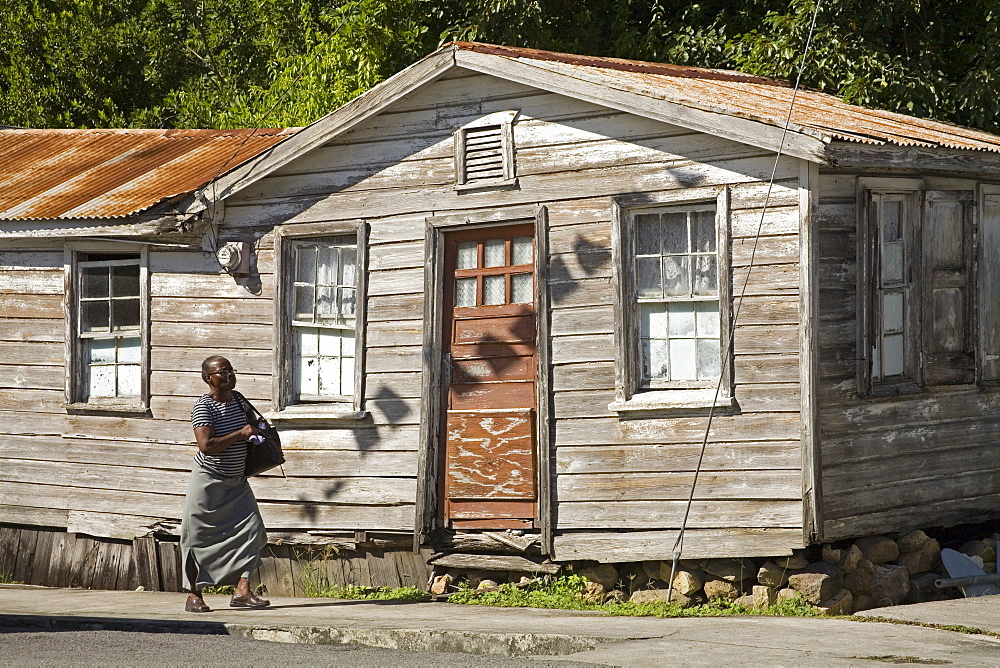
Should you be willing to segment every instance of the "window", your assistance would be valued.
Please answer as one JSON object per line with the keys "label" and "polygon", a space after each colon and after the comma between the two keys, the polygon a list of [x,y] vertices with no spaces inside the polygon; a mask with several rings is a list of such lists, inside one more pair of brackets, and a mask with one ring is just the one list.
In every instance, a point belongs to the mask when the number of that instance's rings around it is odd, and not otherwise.
{"label": "window", "polygon": [[147,358],[145,341],[147,326],[145,253],[70,252],[73,292],[70,319],[74,324],[68,359],[74,369],[68,390],[70,406],[77,408],[144,410],[147,405],[146,378]]}
{"label": "window", "polygon": [[[724,193],[710,192],[714,199],[692,203],[667,201],[661,206],[628,206],[634,200],[626,199],[617,202],[614,227],[618,322],[616,333],[617,365],[617,392],[610,409],[618,411],[707,407],[716,399],[715,390],[721,379],[720,405],[730,405],[731,367],[728,348],[729,297],[728,230]],[[635,198],[645,203],[652,198]]]}
{"label": "window", "polygon": [[[306,224],[278,232],[276,247],[278,261],[277,272],[280,298],[276,300],[275,385],[277,410],[268,417],[280,422],[356,420],[362,418],[363,383],[365,252],[367,226],[359,222],[350,224],[338,223],[337,236],[317,236],[330,229],[331,223]],[[294,235],[305,233],[316,235],[307,237]]]}
{"label": "window", "polygon": [[341,236],[322,241],[296,241],[293,246],[295,272],[292,329],[295,354],[294,395],[298,402],[314,400],[347,399],[355,394],[356,321],[357,291],[357,239],[351,236]]}
{"label": "window", "polygon": [[516,184],[516,175],[514,155],[513,125],[517,112],[510,111],[490,114],[458,129],[455,134],[455,150],[456,188],[461,190],[501,186],[510,186]]}

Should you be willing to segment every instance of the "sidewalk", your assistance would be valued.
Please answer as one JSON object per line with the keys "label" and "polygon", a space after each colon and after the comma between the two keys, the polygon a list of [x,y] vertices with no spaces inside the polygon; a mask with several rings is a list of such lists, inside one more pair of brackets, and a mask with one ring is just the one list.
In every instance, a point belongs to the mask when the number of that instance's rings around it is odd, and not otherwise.
{"label": "sidewalk", "polygon": [[[608,665],[755,663],[857,665],[893,663],[960,663],[966,665],[997,665],[1000,654],[1000,636],[974,635],[917,626],[817,618],[733,617],[667,619],[610,617],[588,612],[492,608],[435,603],[405,603],[324,599],[272,599],[272,607],[262,610],[230,609],[226,596],[205,596],[213,612],[200,615],[183,611],[184,594],[156,592],[115,592],[0,585],[0,633],[17,629],[44,630],[93,629],[221,634],[280,642],[363,645],[416,651],[427,650],[528,657],[542,656]],[[1000,635],[1000,596],[897,607],[870,612],[925,623],[958,624]]]}

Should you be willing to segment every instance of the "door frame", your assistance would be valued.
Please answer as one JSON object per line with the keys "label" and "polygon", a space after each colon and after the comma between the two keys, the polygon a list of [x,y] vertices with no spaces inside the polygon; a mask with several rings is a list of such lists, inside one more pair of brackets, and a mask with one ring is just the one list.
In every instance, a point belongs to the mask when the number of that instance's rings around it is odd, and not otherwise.
{"label": "door frame", "polygon": [[553,479],[550,349],[550,314],[548,294],[548,219],[546,206],[529,205],[427,217],[425,231],[424,297],[421,400],[421,421],[419,438],[414,550],[418,550],[438,524],[439,459],[443,445],[440,437],[447,390],[443,377],[443,346],[444,238],[447,233],[461,229],[496,227],[528,222],[534,223],[535,251],[534,261],[536,322],[536,415],[535,434],[537,451],[536,482],[539,527],[544,555],[551,552],[553,525],[552,485]]}

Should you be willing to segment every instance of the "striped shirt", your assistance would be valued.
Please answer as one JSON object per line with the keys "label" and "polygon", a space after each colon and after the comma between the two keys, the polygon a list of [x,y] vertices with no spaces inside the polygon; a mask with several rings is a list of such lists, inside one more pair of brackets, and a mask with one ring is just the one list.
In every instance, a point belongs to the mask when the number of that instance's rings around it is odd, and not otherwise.
{"label": "striped shirt", "polygon": [[[213,437],[221,437],[238,430],[248,424],[239,393],[232,391],[228,403],[222,404],[207,395],[200,397],[193,408],[191,416],[193,428],[208,426],[213,427]],[[222,477],[233,478],[243,476],[248,443],[244,439],[233,444],[227,449],[217,455],[208,455],[199,450],[195,455],[195,462],[211,472]]]}

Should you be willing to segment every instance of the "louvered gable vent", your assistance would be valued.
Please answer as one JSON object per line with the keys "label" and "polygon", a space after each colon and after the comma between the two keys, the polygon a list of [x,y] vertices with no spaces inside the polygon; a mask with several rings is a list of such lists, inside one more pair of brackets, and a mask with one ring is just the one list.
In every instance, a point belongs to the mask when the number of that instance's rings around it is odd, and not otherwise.
{"label": "louvered gable vent", "polygon": [[460,190],[514,185],[516,182],[514,155],[513,122],[518,112],[510,111],[491,114],[455,131],[456,187]]}
{"label": "louvered gable vent", "polygon": [[504,179],[504,157],[503,152],[502,129],[501,125],[493,125],[467,130],[465,138],[465,183],[492,179]]}

